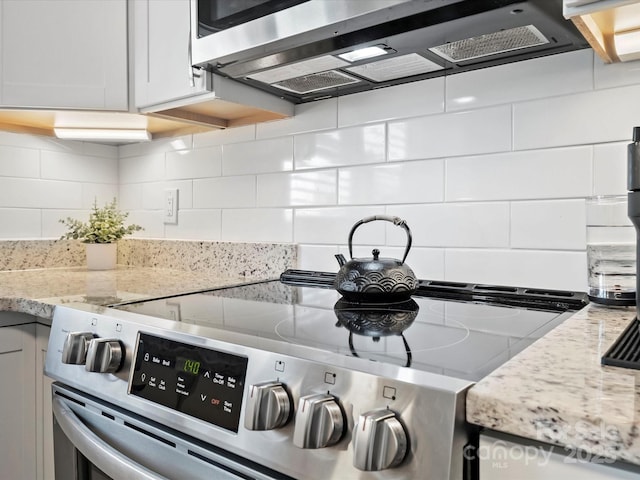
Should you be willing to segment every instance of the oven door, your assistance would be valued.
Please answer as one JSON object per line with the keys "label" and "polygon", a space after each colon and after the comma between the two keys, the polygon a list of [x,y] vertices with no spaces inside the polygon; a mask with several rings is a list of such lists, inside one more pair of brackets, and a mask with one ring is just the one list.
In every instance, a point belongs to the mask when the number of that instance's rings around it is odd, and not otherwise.
{"label": "oven door", "polygon": [[83,394],[71,388],[55,383],[53,389],[55,478],[69,480],[113,480],[208,479],[285,479],[290,478],[266,469],[205,443],[170,430],[155,422]]}

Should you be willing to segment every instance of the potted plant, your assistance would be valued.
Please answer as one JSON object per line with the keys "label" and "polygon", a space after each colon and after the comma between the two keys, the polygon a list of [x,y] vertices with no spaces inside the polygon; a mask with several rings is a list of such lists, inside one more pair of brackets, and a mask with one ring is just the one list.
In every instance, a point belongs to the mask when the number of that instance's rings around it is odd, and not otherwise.
{"label": "potted plant", "polygon": [[125,225],[125,221],[129,214],[118,210],[115,197],[112,202],[100,208],[95,200],[88,222],[86,222],[68,217],[58,221],[68,227],[69,231],[63,235],[60,239],[72,239],[79,240],[86,244],[87,250],[87,268],[91,270],[103,270],[115,268],[117,256],[117,246],[116,242],[120,239],[137,231],[144,230],[141,226],[135,224]]}

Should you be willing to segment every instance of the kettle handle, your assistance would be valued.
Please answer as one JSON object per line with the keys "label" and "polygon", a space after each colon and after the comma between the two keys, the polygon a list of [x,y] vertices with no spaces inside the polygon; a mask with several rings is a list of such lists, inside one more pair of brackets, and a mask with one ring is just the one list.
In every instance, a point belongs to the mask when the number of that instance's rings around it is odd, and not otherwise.
{"label": "kettle handle", "polygon": [[382,215],[375,215],[373,216],[365,217],[354,224],[349,234],[348,241],[350,259],[351,257],[353,260],[352,245],[352,240],[355,230],[362,225],[373,221],[380,220],[389,221],[395,225],[403,227],[405,229],[407,236],[407,242],[404,254],[401,263],[404,263],[412,244],[412,237],[410,229],[404,220],[396,216]]}

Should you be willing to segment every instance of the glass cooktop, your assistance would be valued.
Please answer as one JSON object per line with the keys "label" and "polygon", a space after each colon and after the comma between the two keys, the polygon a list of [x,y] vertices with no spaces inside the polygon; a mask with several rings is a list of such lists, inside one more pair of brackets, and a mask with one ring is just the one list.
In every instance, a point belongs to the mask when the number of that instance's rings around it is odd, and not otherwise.
{"label": "glass cooktop", "polygon": [[345,302],[336,291],[324,285],[308,286],[292,286],[278,280],[117,306],[112,307],[140,314],[252,335],[338,353],[473,381],[479,380],[572,315],[571,311],[552,311],[541,308],[526,308],[480,302],[473,299],[455,299],[415,295],[409,301],[380,305],[358,305]]}

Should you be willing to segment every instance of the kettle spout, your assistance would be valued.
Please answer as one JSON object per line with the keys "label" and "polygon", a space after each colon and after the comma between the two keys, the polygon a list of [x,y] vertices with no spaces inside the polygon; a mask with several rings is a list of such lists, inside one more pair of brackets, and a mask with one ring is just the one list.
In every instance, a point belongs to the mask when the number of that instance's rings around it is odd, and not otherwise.
{"label": "kettle spout", "polygon": [[336,254],[335,257],[341,267],[345,265],[347,263],[345,258],[343,254]]}

